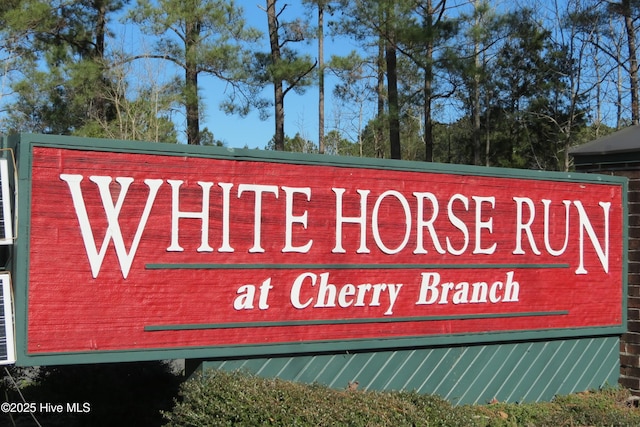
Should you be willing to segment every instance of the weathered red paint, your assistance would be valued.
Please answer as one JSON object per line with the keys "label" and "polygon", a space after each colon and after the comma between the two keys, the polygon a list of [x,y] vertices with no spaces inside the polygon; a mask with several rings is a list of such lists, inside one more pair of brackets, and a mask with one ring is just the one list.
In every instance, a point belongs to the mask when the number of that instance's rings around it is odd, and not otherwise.
{"label": "weathered red paint", "polygon": [[[171,349],[229,345],[307,342],[617,326],[622,323],[623,243],[623,197],[620,185],[343,167],[213,159],[34,147],[32,166],[27,342],[27,354],[146,349]],[[98,185],[89,176],[133,178],[117,216],[126,250],[129,254],[152,185],[158,189],[128,272],[124,272],[111,238],[103,258],[93,274],[77,208],[73,203],[70,176],[82,176],[80,186],[95,243],[93,250],[99,253],[108,225]],[[179,218],[178,251],[172,242],[172,188],[179,187],[179,212],[202,211],[204,187],[210,192],[207,249],[203,243],[201,218]],[[360,224],[344,222],[341,246],[336,241],[338,192],[342,189],[343,217],[355,218],[360,214],[362,195],[367,191],[365,240],[362,244]],[[422,221],[430,222],[436,198],[440,213],[432,223],[439,246],[425,225],[421,246],[417,240],[418,197],[423,201]],[[317,303],[322,280],[336,286],[335,300],[329,290],[323,303]],[[486,282],[488,298],[472,298],[472,283]],[[551,252],[544,245],[544,200],[549,200],[548,238]],[[566,210],[569,214],[569,235],[566,250],[553,256],[564,244]],[[110,186],[114,206],[122,190],[114,180]],[[225,208],[229,209],[227,243],[223,223]],[[226,183],[230,200],[225,206],[222,182]],[[256,240],[256,210],[260,218],[260,238]],[[442,283],[453,283],[443,299]],[[593,234],[580,219],[580,206]],[[524,225],[531,217],[531,205],[536,213],[530,227]],[[261,209],[257,211],[256,198],[261,198]]]}

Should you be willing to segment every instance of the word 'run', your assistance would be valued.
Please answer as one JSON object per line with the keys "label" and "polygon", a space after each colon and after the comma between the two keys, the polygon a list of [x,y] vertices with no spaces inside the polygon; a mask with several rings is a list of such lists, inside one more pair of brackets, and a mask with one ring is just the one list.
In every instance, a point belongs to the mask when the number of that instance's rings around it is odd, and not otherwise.
{"label": "word 'run'", "polygon": [[[357,189],[355,194],[346,194],[346,188],[332,187],[334,206],[323,206],[322,215],[333,213],[335,220],[333,253],[346,253],[343,233],[346,223],[359,227],[359,238],[355,252],[359,254],[371,253],[372,242],[366,239],[370,230],[375,245],[381,252],[391,255],[410,250],[413,254],[427,254],[425,235],[429,235],[433,250],[439,254],[494,254],[498,247],[498,241],[491,241],[495,220],[491,213],[496,205],[496,196],[454,194],[443,201],[431,192],[412,192],[410,196],[391,189],[376,195],[367,189]],[[253,199],[253,245],[247,249],[249,253],[263,253],[262,238],[262,215],[274,210],[264,206],[269,201],[284,198],[283,253],[309,253],[314,245],[313,239],[303,236],[308,230],[309,211],[303,205],[312,201],[312,188],[254,184],[197,181],[202,191],[201,211],[180,211],[181,187],[185,181],[167,179],[166,184],[170,186],[172,198],[171,242],[166,250],[170,252],[184,252],[179,243],[179,220],[194,219],[203,222],[198,252],[215,252],[230,253],[236,250],[231,244],[234,200],[239,200],[249,193]],[[588,238],[604,271],[609,272],[609,221],[611,202],[598,201],[602,216],[602,225],[599,237],[581,200],[561,200],[565,215],[559,215],[557,221],[564,221],[564,241],[561,247],[555,248],[550,244],[552,199],[535,200],[525,197],[512,197],[508,200],[515,212],[512,254],[519,255],[529,252],[538,255],[544,252],[557,257],[563,255],[569,246],[570,238],[570,218],[577,214],[579,262],[574,274],[587,274],[584,262],[585,242]],[[143,183],[148,189],[145,204],[133,238],[129,250],[126,249],[119,222],[119,217],[130,187],[141,184],[130,177],[88,176],[97,187],[108,223],[108,228],[98,249],[88,215],[81,183],[83,176],[78,174],[60,174],[60,179],[68,184],[94,278],[98,276],[109,241],[113,241],[123,276],[127,277],[159,190],[165,183],[163,179],[144,179]],[[382,202],[396,206],[392,213],[397,225],[393,227],[393,238],[402,237],[402,241],[394,247],[389,247],[380,228]],[[210,244],[210,197],[212,190],[221,192],[221,217],[216,219],[221,243],[216,250]],[[342,205],[347,197],[359,204],[359,215],[346,216]],[[542,242],[534,237],[533,226],[535,221],[540,221],[541,214],[543,225]],[[448,221],[449,232],[443,235],[436,225],[436,220]],[[111,185],[115,181],[121,188],[114,203]],[[459,212],[470,212],[473,219],[470,224],[461,219]],[[410,236],[415,231],[414,244],[409,247]]]}

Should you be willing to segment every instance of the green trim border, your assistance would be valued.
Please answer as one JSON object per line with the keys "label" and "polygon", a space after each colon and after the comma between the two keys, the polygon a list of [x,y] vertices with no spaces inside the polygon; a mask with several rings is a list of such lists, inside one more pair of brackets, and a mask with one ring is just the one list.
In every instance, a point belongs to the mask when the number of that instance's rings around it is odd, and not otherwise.
{"label": "green trim border", "polygon": [[555,264],[377,264],[373,265],[353,264],[229,264],[187,263],[165,264],[156,264],[150,263],[144,267],[148,270],[175,269],[232,270],[271,269],[279,270],[286,269],[327,269],[338,270],[351,269],[368,270],[383,269],[387,270],[400,269],[512,269],[535,269],[539,268],[552,269],[570,268],[570,265],[561,263]]}
{"label": "green trim border", "polygon": [[591,337],[611,337],[621,335],[618,327],[589,328],[589,333],[582,329],[547,330],[527,331],[510,331],[482,334],[483,340],[478,340],[478,334],[459,334],[426,336],[414,336],[386,339],[365,339],[285,343],[256,345],[206,346],[171,348],[151,348],[110,351],[83,351],[73,352],[28,354],[18,352],[17,366],[37,366],[67,364],[107,363],[178,359],[231,359],[301,355],[314,353],[331,354],[346,354],[381,350],[396,350],[482,345],[535,341],[554,341],[559,339]]}
{"label": "green trim border", "polygon": [[342,167],[370,168],[384,170],[409,171],[479,176],[558,181],[598,183],[623,183],[627,178],[613,176],[587,173],[546,171],[437,163],[401,160],[310,154],[253,149],[241,149],[221,147],[116,140],[67,136],[31,134],[19,134],[8,138],[10,147],[22,144],[89,151],[132,153],[187,157],[208,158],[226,160],[249,161]]}
{"label": "green trim border", "polygon": [[[17,166],[17,237],[13,248],[12,267],[15,303],[17,366],[30,366],[85,363],[101,363],[190,358],[231,358],[291,354],[328,353],[343,353],[400,348],[420,348],[474,344],[550,340],[573,337],[614,336],[623,334],[627,331],[628,281],[628,179],[624,177],[584,173],[539,171],[366,158],[360,158],[215,147],[211,147],[46,135],[21,134],[2,139],[3,147],[15,150]],[[130,349],[114,351],[90,351],[55,353],[27,353],[27,303],[28,299],[29,227],[31,190],[32,148],[38,146],[76,150],[131,153],[241,161],[248,161],[432,173],[552,181],[618,185],[622,187],[623,203],[623,294],[622,320],[619,325],[598,327],[494,332],[475,334],[454,334],[387,338],[244,345]],[[229,268],[218,264],[196,265],[176,265],[148,264],[145,268]],[[481,265],[464,266],[452,265],[437,265],[437,268],[509,268],[513,266],[493,264],[489,267]],[[232,268],[264,268],[264,266],[237,265]],[[544,266],[548,268],[566,268],[561,264]],[[402,268],[425,268],[424,264]],[[274,268],[291,268],[282,263]],[[382,268],[401,268],[400,266],[386,266]]]}
{"label": "green trim border", "polygon": [[334,325],[377,324],[401,323],[452,320],[466,320],[523,317],[556,316],[569,314],[569,310],[559,310],[561,311],[541,312],[516,312],[481,314],[448,315],[438,316],[421,316],[390,318],[366,318],[336,319],[324,320],[326,319],[294,321],[241,322],[218,324],[184,324],[162,325],[146,325],[143,330],[150,332],[159,331],[173,331],[194,330],[217,329],[241,329],[248,328],[288,326],[292,327],[305,326]]}

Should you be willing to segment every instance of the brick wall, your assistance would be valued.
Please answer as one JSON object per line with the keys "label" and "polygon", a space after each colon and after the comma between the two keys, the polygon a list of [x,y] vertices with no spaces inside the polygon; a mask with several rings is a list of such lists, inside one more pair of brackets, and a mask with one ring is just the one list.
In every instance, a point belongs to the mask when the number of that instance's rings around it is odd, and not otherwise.
{"label": "brick wall", "polygon": [[629,226],[628,233],[629,240],[628,247],[628,322],[627,333],[623,334],[620,341],[620,361],[621,365],[620,376],[620,384],[629,389],[636,395],[640,395],[640,170],[620,170],[613,173],[618,176],[624,176],[629,179],[628,196],[628,205],[629,213],[628,222]]}

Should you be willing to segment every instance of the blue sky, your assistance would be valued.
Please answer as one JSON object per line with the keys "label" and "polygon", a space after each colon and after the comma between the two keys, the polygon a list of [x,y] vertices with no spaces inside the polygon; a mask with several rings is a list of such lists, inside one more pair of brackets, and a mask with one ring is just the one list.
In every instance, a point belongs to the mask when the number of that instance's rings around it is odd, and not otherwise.
{"label": "blue sky", "polygon": [[[213,133],[215,138],[224,142],[226,146],[236,148],[264,148],[275,133],[275,124],[273,114],[273,107],[269,107],[270,117],[266,120],[260,120],[258,113],[254,110],[245,118],[235,115],[228,115],[221,111],[218,106],[225,88],[224,84],[214,78],[204,76],[200,79],[201,85],[201,95],[205,109],[205,115],[201,124],[202,128],[206,127]],[[292,137],[297,133],[317,143],[318,135],[318,86],[310,86],[302,96],[292,92],[285,97],[285,135]],[[262,50],[268,51],[267,28],[267,17],[264,9],[264,1],[258,2],[241,2],[248,24],[259,29],[265,34],[262,39],[263,43]],[[305,13],[299,4],[291,4],[282,16],[284,20],[293,19]],[[317,42],[313,39],[310,43],[302,42],[295,46],[309,53],[313,59],[317,58]],[[329,85],[325,91],[325,98],[326,110],[328,115],[332,101],[331,88]],[[331,48],[332,40],[328,38],[325,42],[325,57],[335,50]],[[273,89],[271,85],[264,90],[265,97],[273,100]],[[314,13],[313,20],[314,25],[316,17]]]}
{"label": "blue sky", "polygon": [[[275,123],[273,115],[273,107],[269,107],[270,117],[266,120],[260,120],[258,113],[254,111],[244,118],[234,115],[227,115],[219,109],[219,103],[222,98],[221,94],[225,89],[224,84],[211,77],[203,77],[198,80],[202,84],[200,93],[205,107],[204,117],[201,123],[201,129],[206,127],[213,133],[215,138],[224,142],[226,146],[236,148],[264,148],[275,134]],[[317,144],[318,138],[318,110],[319,100],[318,87],[314,85],[307,88],[304,94],[300,95],[292,91],[285,96],[285,134],[291,138],[297,133]],[[349,124],[348,112],[344,109],[338,123],[334,113],[336,104],[332,93],[335,78],[328,72],[325,76],[325,133],[339,126],[344,135],[355,140],[355,132],[351,131],[354,127]],[[253,2],[239,1],[243,8],[248,25],[260,29],[263,33],[261,50],[267,52],[269,48],[267,36],[267,17],[264,9],[267,3],[263,0]],[[344,55],[359,48],[351,40],[335,40],[328,35],[329,30],[325,27],[325,62],[329,60],[332,54]],[[289,2],[281,20],[288,21],[301,17],[309,19],[312,25],[317,24],[317,13],[315,9],[310,12],[303,7],[300,1]],[[309,54],[315,60],[318,56],[316,39],[289,46]],[[273,100],[273,86],[268,86],[264,92],[266,98]],[[325,14],[325,25],[331,17]],[[282,7],[285,2],[278,2],[278,8]]]}

